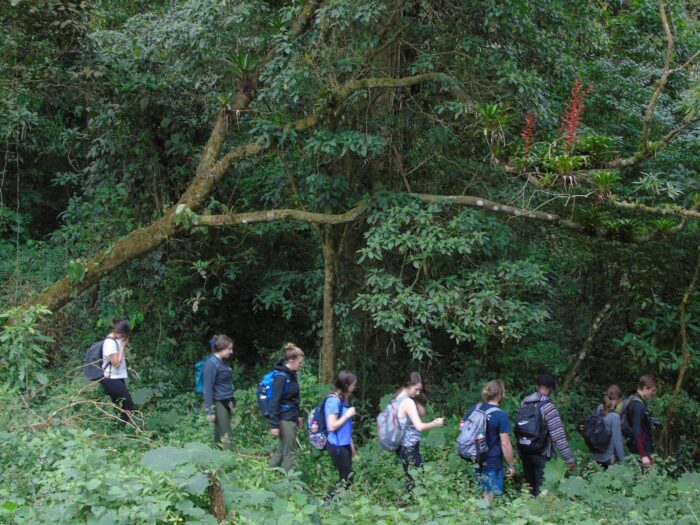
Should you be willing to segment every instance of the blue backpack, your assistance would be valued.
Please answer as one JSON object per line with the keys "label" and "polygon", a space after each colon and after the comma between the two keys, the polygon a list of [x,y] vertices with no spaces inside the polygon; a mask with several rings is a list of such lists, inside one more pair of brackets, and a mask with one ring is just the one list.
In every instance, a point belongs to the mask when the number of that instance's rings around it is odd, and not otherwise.
{"label": "blue backpack", "polygon": [[[286,379],[282,396],[283,399],[286,396],[290,379],[286,373],[276,370],[272,370],[263,376],[257,387],[256,394],[259,409],[264,417],[269,417],[270,410],[269,406],[274,378],[278,375],[283,375]],[[284,408],[288,408],[288,405],[280,403],[280,407]]]}
{"label": "blue backpack", "polygon": [[328,395],[320,402],[316,406],[309,414],[307,421],[307,429],[309,436],[309,440],[312,446],[317,450],[321,451],[325,449],[327,444],[327,438],[328,430],[326,425],[325,408],[325,404],[329,397],[339,397],[334,392]]}
{"label": "blue backpack", "polygon": [[213,356],[207,356],[197,362],[194,366],[194,370],[195,392],[200,395],[203,395],[203,391],[204,387],[203,382],[203,372],[205,363]]}

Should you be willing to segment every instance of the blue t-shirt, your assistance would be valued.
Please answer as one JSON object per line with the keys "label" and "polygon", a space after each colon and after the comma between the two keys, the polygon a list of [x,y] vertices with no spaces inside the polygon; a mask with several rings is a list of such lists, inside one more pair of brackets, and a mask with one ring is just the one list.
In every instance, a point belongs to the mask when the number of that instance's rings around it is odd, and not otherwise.
{"label": "blue t-shirt", "polygon": [[[487,427],[486,438],[489,449],[485,466],[485,470],[496,470],[503,469],[503,460],[502,449],[500,441],[500,433],[509,433],[512,429],[511,424],[507,415],[503,410],[500,409],[493,412],[487,416]],[[480,409],[485,411],[493,407],[498,408],[496,404],[482,403]],[[465,417],[466,420],[478,405],[474,405],[470,410]]]}
{"label": "blue t-shirt", "polygon": [[[328,431],[327,437],[329,444],[336,446],[343,446],[351,444],[352,430],[352,418],[350,418],[339,428],[335,431]],[[329,414],[336,414],[340,420],[349,408],[349,404],[335,396],[329,396],[326,400],[324,409],[326,420],[326,428],[329,428]]]}

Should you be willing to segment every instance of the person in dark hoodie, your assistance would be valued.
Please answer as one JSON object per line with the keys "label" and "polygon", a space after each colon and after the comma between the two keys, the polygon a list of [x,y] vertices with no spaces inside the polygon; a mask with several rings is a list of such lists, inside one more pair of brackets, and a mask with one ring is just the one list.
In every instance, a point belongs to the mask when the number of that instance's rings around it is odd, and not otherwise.
{"label": "person in dark hoodie", "polygon": [[626,432],[629,440],[628,445],[631,452],[640,456],[643,467],[647,468],[651,467],[652,463],[651,453],[653,449],[652,436],[652,421],[646,405],[646,400],[654,396],[657,390],[657,382],[655,377],[651,375],[645,375],[640,378],[637,391],[635,394],[630,395],[623,407],[623,417],[626,417],[629,427]]}
{"label": "person in dark hoodie", "polygon": [[296,434],[297,428],[301,428],[302,424],[300,409],[300,390],[297,378],[297,372],[302,367],[304,360],[304,354],[302,350],[292,343],[286,343],[284,347],[285,353],[284,358],[276,363],[274,370],[278,372],[273,379],[269,407],[269,424],[271,434],[280,440],[280,447],[271,457],[268,464],[271,468],[281,466],[289,472],[297,450]]}
{"label": "person in dark hoodie", "polygon": [[212,354],[207,360],[204,365],[202,374],[204,403],[208,421],[214,424],[214,442],[221,445],[224,450],[231,450],[231,412],[235,405],[232,380],[233,374],[231,367],[223,361],[230,358],[233,352],[233,341],[227,335],[215,335],[213,339]]}

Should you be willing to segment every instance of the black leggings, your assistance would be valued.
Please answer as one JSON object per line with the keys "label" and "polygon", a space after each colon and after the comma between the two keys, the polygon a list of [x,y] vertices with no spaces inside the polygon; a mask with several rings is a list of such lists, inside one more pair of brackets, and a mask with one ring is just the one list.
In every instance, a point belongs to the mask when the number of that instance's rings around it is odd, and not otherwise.
{"label": "black leggings", "polygon": [[422,459],[419,447],[419,442],[417,444],[411,447],[406,447],[400,446],[396,452],[399,457],[405,473],[406,479],[406,487],[408,491],[413,491],[414,482],[413,478],[410,474],[410,468],[420,468],[422,465]]}
{"label": "black leggings", "polygon": [[326,448],[339,474],[339,481],[335,483],[326,496],[326,500],[332,499],[342,488],[345,488],[351,484],[352,470],[352,453],[350,445],[336,446],[328,443]]}
{"label": "black leggings", "polygon": [[134,410],[135,406],[127,387],[124,379],[115,379],[105,378],[99,381],[105,393],[109,395],[113,403],[122,409],[120,412],[120,416],[123,422],[126,423],[130,420],[130,412]]}

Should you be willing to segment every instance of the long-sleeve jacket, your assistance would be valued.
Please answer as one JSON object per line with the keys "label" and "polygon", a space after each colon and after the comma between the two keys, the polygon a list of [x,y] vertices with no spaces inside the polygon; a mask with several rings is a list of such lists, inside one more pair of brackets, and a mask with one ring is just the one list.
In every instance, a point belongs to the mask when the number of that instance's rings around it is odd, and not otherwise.
{"label": "long-sleeve jacket", "polygon": [[646,404],[643,399],[633,393],[627,405],[627,416],[631,430],[631,435],[628,445],[632,452],[638,454],[642,457],[650,455],[653,449],[652,436],[651,419],[647,410]]}
{"label": "long-sleeve jacket", "polygon": [[543,455],[551,458],[554,454],[554,447],[558,450],[564,460],[567,464],[575,462],[575,460],[569,446],[564,427],[556,405],[551,401],[549,397],[539,392],[536,392],[522,399],[521,408],[525,403],[532,402],[550,401],[541,404],[540,409],[542,417],[546,425],[550,439],[550,443]]}
{"label": "long-sleeve jacket", "polygon": [[233,374],[232,369],[220,359],[213,355],[204,364],[202,375],[203,381],[203,393],[205,410],[209,411],[214,403],[214,401],[220,401],[231,400],[233,397],[233,386],[232,382]]}
{"label": "long-sleeve jacket", "polygon": [[279,424],[280,420],[289,421],[296,421],[300,415],[300,391],[296,372],[291,370],[284,364],[284,360],[279,360],[273,368],[279,372],[273,379],[269,404],[269,425],[271,429],[279,428]]}
{"label": "long-sleeve jacket", "polygon": [[[606,431],[610,434],[611,438],[606,451],[602,452],[592,452],[593,458],[597,461],[603,463],[611,460],[614,454],[618,461],[625,461],[625,456],[621,428],[620,417],[618,413],[611,410],[603,419]],[[599,405],[596,410],[599,415],[602,410],[603,406]]]}

